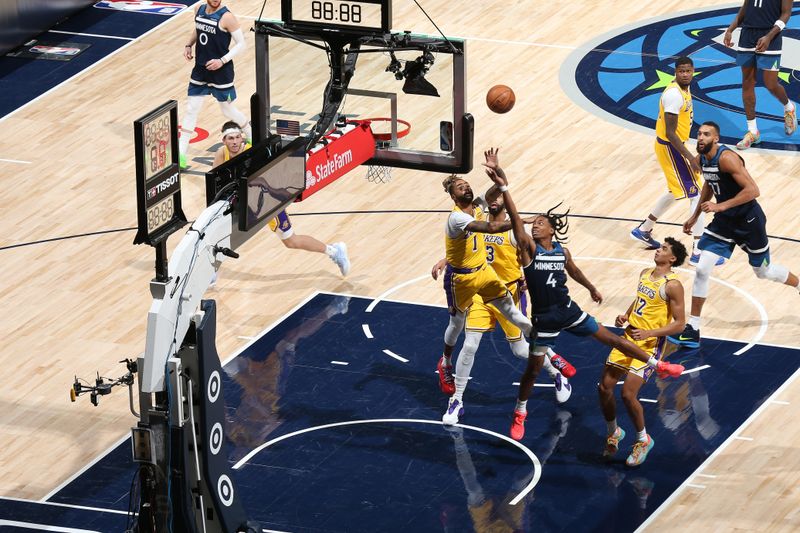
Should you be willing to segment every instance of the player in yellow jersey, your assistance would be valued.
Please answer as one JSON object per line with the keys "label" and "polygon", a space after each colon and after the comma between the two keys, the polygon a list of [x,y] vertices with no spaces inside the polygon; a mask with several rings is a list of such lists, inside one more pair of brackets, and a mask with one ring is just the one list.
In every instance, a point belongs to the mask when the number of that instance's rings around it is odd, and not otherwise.
{"label": "player in yellow jersey", "polygon": [[[664,89],[660,101],[656,130],[655,153],[666,178],[668,192],[659,197],[647,218],[637,227],[630,232],[631,237],[647,245],[648,249],[657,249],[661,244],[652,237],[652,230],[657,220],[665,213],[675,200],[690,199],[690,213],[693,213],[699,199],[699,193],[702,188],[701,170],[697,161],[685,145],[689,138],[693,120],[693,109],[690,85],[694,75],[693,61],[687,57],[679,57],[675,63],[675,79]],[[690,260],[691,264],[695,264],[699,258],[697,243],[703,232],[703,218],[699,217],[692,229],[694,241],[694,251]]]}
{"label": "player in yellow jersey", "polygon": [[[455,204],[448,218],[445,230],[446,260],[444,283],[450,319],[444,337],[444,350],[437,366],[441,391],[451,397],[455,392],[455,385],[453,376],[452,355],[456,343],[466,321],[466,313],[474,301],[472,296],[479,295],[485,303],[493,303],[497,309],[527,336],[531,329],[531,322],[515,305],[508,289],[492,268],[488,266],[482,233],[496,234],[508,231],[511,227],[510,221],[486,221],[484,213],[485,205],[481,208],[468,182],[452,174],[443,181],[443,187]],[[482,197],[487,202],[493,202],[499,195],[499,188],[493,184]]]}
{"label": "player in yellow jersey", "polygon": [[[615,325],[621,328],[627,321],[628,325],[624,332],[624,337],[635,344],[653,357],[660,360],[676,347],[667,342],[667,336],[681,332],[685,326],[684,310],[684,288],[671,268],[681,266],[687,255],[686,249],[678,240],[668,237],[654,255],[655,267],[643,270],[640,275],[636,297],[626,312],[616,318]],[[619,442],[625,437],[625,431],[617,425],[614,392],[615,386],[624,377],[621,396],[638,435],[631,453],[625,462],[629,466],[637,466],[644,462],[654,443],[653,439],[646,432],[643,408],[638,399],[638,392],[654,371],[647,364],[627,356],[614,348],[610,353],[603,370],[598,388],[601,409],[607,424],[607,438],[604,454],[607,458],[613,456],[619,448]]]}
{"label": "player in yellow jersey", "polygon": [[[290,249],[298,249],[325,254],[337,265],[344,276],[348,275],[350,268],[350,264],[345,243],[339,242],[328,245],[311,236],[295,234],[289,217],[285,210],[279,213],[276,217],[269,221],[269,227],[280,239],[283,245]],[[222,138],[223,146],[219,148],[215,154],[213,165],[214,168],[252,147],[245,140],[243,131],[234,120],[224,123],[222,130]]]}
{"label": "player in yellow jersey", "polygon": [[[467,312],[465,339],[456,361],[454,377],[455,391],[448,401],[448,406],[442,420],[445,425],[457,424],[464,411],[463,395],[469,380],[474,361],[483,333],[493,331],[498,323],[503,330],[509,343],[512,353],[520,359],[527,360],[529,353],[529,344],[520,329],[503,316],[494,305],[485,303],[479,295],[475,295],[471,306]],[[488,263],[508,289],[515,303],[522,313],[527,315],[527,294],[521,269],[516,252],[516,242],[511,230],[502,233],[492,234],[482,234],[483,242],[486,249]],[[575,368],[564,358],[550,349],[544,362],[544,368],[554,381],[557,403],[564,403],[570,398],[572,388],[567,379],[575,374]],[[489,221],[506,221],[507,217],[501,197],[488,204]],[[432,276],[435,281],[447,265],[446,259],[442,259],[432,267]],[[482,205],[487,203],[482,197],[477,202]]]}

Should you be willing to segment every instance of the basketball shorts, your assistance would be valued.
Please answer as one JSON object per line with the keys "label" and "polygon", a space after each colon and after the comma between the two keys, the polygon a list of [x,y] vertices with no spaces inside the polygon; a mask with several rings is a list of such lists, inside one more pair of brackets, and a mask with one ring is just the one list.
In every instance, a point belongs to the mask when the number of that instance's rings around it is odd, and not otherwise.
{"label": "basketball shorts", "polygon": [[[514,342],[522,339],[523,337],[521,330],[511,322],[492,304],[486,304],[479,295],[473,296],[473,303],[468,312],[466,322],[466,330],[470,331],[485,332],[493,331],[498,323],[506,335],[506,339],[510,342]],[[516,281],[508,284],[507,286],[517,307],[523,314],[527,316],[527,291],[520,291],[520,283]]]}
{"label": "basketball shorts", "polygon": [[677,149],[672,146],[669,142],[656,137],[656,141],[654,149],[659,163],[666,178],[668,189],[673,195],[675,199],[693,198],[698,195],[702,187],[702,179],[700,175],[692,171],[689,163]]}
{"label": "basketball shorts", "polygon": [[726,217],[723,212],[715,214],[714,218],[706,227],[698,243],[698,249],[707,250],[725,258],[731,257],[734,246],[739,245],[748,255],[749,265],[756,267],[768,265],[770,260],[769,243],[766,228],[766,217],[759,204],[754,204],[745,214],[734,217]]}
{"label": "basketball shorts", "polygon": [[[646,363],[627,356],[615,348],[611,350],[607,359],[606,364],[629,372],[647,381],[655,370]],[[643,340],[636,340],[631,337],[629,333],[629,328],[626,328],[623,335],[626,339],[639,347],[651,356],[661,360],[676,349],[676,345],[669,343],[665,337],[650,338]]]}
{"label": "basketball shorts", "polygon": [[279,213],[276,217],[270,220],[268,224],[271,231],[275,232],[278,237],[282,240],[286,240],[294,234],[290,218],[285,210]]}
{"label": "basketball shorts", "polygon": [[594,334],[599,330],[599,326],[594,318],[586,312],[582,311],[578,304],[570,300],[568,304],[555,306],[541,310],[534,310],[533,314],[536,338],[530,343],[532,347],[547,347],[554,348],[558,337],[561,331],[566,331],[579,336],[589,336]]}
{"label": "basketball shorts", "polygon": [[509,292],[505,285],[498,277],[496,272],[485,263],[474,272],[462,273],[456,272],[449,264],[446,268],[444,279],[444,287],[447,298],[448,311],[452,314],[458,312],[466,312],[473,303],[473,296],[479,295],[484,303],[488,303],[492,301],[506,296]]}
{"label": "basketball shorts", "polygon": [[762,53],[755,53],[756,44],[758,40],[769,32],[772,28],[742,28],[737,49],[736,63],[741,67],[755,67],[759,70],[780,71],[780,64],[782,48],[782,38],[779,33],[770,43],[766,51]]}

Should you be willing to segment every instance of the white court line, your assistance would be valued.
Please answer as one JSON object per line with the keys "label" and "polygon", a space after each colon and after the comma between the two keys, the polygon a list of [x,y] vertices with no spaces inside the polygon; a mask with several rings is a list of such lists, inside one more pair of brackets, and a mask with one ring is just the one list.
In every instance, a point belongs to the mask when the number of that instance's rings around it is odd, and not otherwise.
{"label": "white court line", "polygon": [[[69,83],[79,77],[98,67],[137,41],[141,40],[152,33],[162,29],[175,20],[180,19],[180,14],[172,17],[167,21],[156,26],[142,35],[127,43],[118,49],[67,79],[53,87],[37,97],[26,103],[0,118],[0,123],[14,115],[63,86]],[[188,9],[183,12],[193,13]]]}
{"label": "white court line", "polygon": [[127,515],[127,511],[109,509],[94,507],[52,502],[31,500],[22,498],[6,497],[0,497],[0,501],[5,500],[45,505],[93,511],[107,513]]}
{"label": "white court line", "polygon": [[739,436],[735,436],[734,438],[735,440],[750,441],[754,441],[754,438],[750,437]]}
{"label": "white court line", "polygon": [[[44,496],[38,503],[51,503],[47,501],[53,496],[102,459],[109,454],[126,440],[130,438],[130,434],[127,434],[118,440],[104,451],[102,452],[59,485]],[[18,501],[29,501],[22,499]],[[6,498],[10,500],[15,498]],[[61,505],[53,503],[52,505]]]}
{"label": "white court line", "polygon": [[658,400],[654,399],[643,398],[639,398],[639,399],[641,402],[654,403],[658,403]]}
{"label": "white court line", "polygon": [[331,363],[332,364],[346,366],[350,364],[347,362],[332,360]]}
{"label": "white court line", "polygon": [[410,361],[409,360],[387,349],[383,349],[385,350],[382,350],[385,354],[404,363],[408,363]]}
{"label": "white court line", "polygon": [[20,160],[8,159],[0,158],[0,162],[14,163],[23,164],[32,164],[32,162],[28,161]]}
{"label": "white court line", "polygon": [[790,405],[790,402],[786,401],[776,400],[774,400],[770,403],[781,405]]}
{"label": "white court line", "polygon": [[252,341],[257,337],[247,336],[243,336],[237,335],[237,339]]}
{"label": "white court line", "polygon": [[718,477],[716,475],[704,474],[701,473],[696,475],[699,477],[711,478],[714,479]]}
{"label": "white court line", "polygon": [[[302,429],[273,439],[257,447],[236,463],[232,468],[238,470],[256,455],[264,449],[283,440],[308,432],[342,426],[378,423],[416,423],[436,425],[443,425],[441,421],[437,421],[418,419],[371,419],[369,420],[357,420],[333,423]],[[515,505],[525,497],[537,484],[541,476],[541,465],[535,454],[528,448],[522,444],[504,435],[479,427],[461,424],[456,424],[457,427],[473,430],[499,438],[515,446],[524,452],[531,461],[534,467],[534,475],[529,483],[517,496],[510,501],[508,505]]]}
{"label": "white court line", "polygon": [[717,455],[722,453],[730,444],[735,439],[734,435],[742,430],[754,420],[768,407],[771,400],[777,397],[800,376],[800,369],[798,369],[758,408],[738,427],[734,433],[730,436],[708,456],[708,458],[696,468],[694,472],[688,476],[684,482],[656,509],[653,512],[634,532],[639,533],[645,529],[666,509],[677,499],[687,485],[689,480],[706,468],[715,459]]}
{"label": "white court line", "polygon": [[374,299],[372,303],[366,308],[365,312],[369,313],[373,310],[376,305],[388,295],[406,286],[414,283],[423,279],[428,278],[430,274],[425,275],[406,281],[389,289]]}
{"label": "white court line", "polygon": [[369,325],[365,323],[366,324],[362,324],[362,329],[366,337],[370,339],[374,338],[373,334],[371,332]]}
{"label": "white court line", "polygon": [[0,527],[6,526],[11,527],[29,530],[49,531],[59,533],[102,533],[95,530],[81,529],[66,527],[55,526],[44,524],[28,522],[12,521],[0,519]]}
{"label": "white court line", "polygon": [[[534,387],[554,388],[555,386],[555,384],[549,383],[534,383]],[[520,383],[516,383],[517,387],[519,384]]]}
{"label": "white court line", "polygon": [[710,368],[710,365],[703,365],[698,367],[682,371],[682,375],[684,375],[693,373]]}
{"label": "white court line", "polygon": [[131,41],[135,40],[136,38],[106,35],[86,33],[74,32],[58,30],[46,30],[51,33],[55,33],[73,35],[91,37],[103,38],[120,40]]}
{"label": "white court line", "polygon": [[[734,353],[734,355],[741,355],[757,344],[766,333],[768,322],[768,317],[765,309],[762,304],[746,291],[730,283],[710,275],[709,279],[740,293],[743,296],[755,307],[761,318],[761,324],[758,332],[747,345]],[[583,256],[579,256],[575,259],[585,260],[606,261],[646,265],[651,265],[653,261],[647,261],[626,259]],[[676,270],[687,273],[693,274],[692,270],[684,268],[677,268],[673,270]]]}
{"label": "white court line", "polygon": [[265,533],[290,533],[285,531],[280,530],[264,529],[262,529],[262,532]]}
{"label": "white court line", "polygon": [[687,483],[686,486],[688,487],[700,489],[704,489],[707,487],[704,485],[689,483]]}

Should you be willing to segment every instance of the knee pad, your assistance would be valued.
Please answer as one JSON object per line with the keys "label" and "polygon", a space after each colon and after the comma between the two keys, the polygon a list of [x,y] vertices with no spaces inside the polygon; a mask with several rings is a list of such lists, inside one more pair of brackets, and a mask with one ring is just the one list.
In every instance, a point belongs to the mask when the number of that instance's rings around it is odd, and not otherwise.
{"label": "knee pad", "polygon": [[466,314],[458,311],[456,313],[450,316],[450,320],[445,332],[444,341],[449,346],[454,346],[456,343],[461,332],[464,328]]}
{"label": "knee pad", "polygon": [[708,288],[710,275],[714,267],[719,256],[711,252],[703,250],[705,251],[701,251],[700,258],[695,270],[695,277],[693,287],[692,296],[697,297],[706,298],[708,294]]}
{"label": "knee pad", "polygon": [[512,352],[514,356],[520,359],[527,360],[529,356],[529,346],[527,342],[523,339],[521,340],[512,342],[510,345]]}
{"label": "knee pad", "polygon": [[238,124],[243,128],[248,125],[247,117],[233,105],[232,102],[224,101],[226,102],[219,102],[219,104],[222,114],[227,118],[234,121]]}
{"label": "knee pad", "polygon": [[759,279],[766,279],[780,283],[784,283],[787,281],[789,274],[788,268],[780,265],[770,264],[765,266],[753,267],[754,272]]}

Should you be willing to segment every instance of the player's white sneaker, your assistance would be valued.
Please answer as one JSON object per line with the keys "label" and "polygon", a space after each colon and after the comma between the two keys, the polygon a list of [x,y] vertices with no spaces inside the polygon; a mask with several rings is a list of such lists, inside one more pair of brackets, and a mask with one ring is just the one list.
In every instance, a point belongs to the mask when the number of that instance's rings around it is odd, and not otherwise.
{"label": "player's white sneaker", "polygon": [[350,271],[350,262],[348,257],[346,244],[343,242],[338,242],[331,245],[334,249],[334,253],[331,257],[331,259],[339,268],[343,276],[347,276]]}
{"label": "player's white sneaker", "polygon": [[454,425],[458,423],[460,416],[462,416],[464,412],[464,407],[462,401],[457,399],[454,397],[450,397],[448,403],[448,407],[442,418],[443,425]]}
{"label": "player's white sneaker", "polygon": [[572,386],[568,383],[568,379],[564,377],[559,373],[554,376],[555,391],[556,399],[559,404],[564,403],[570,398],[572,390]]}

